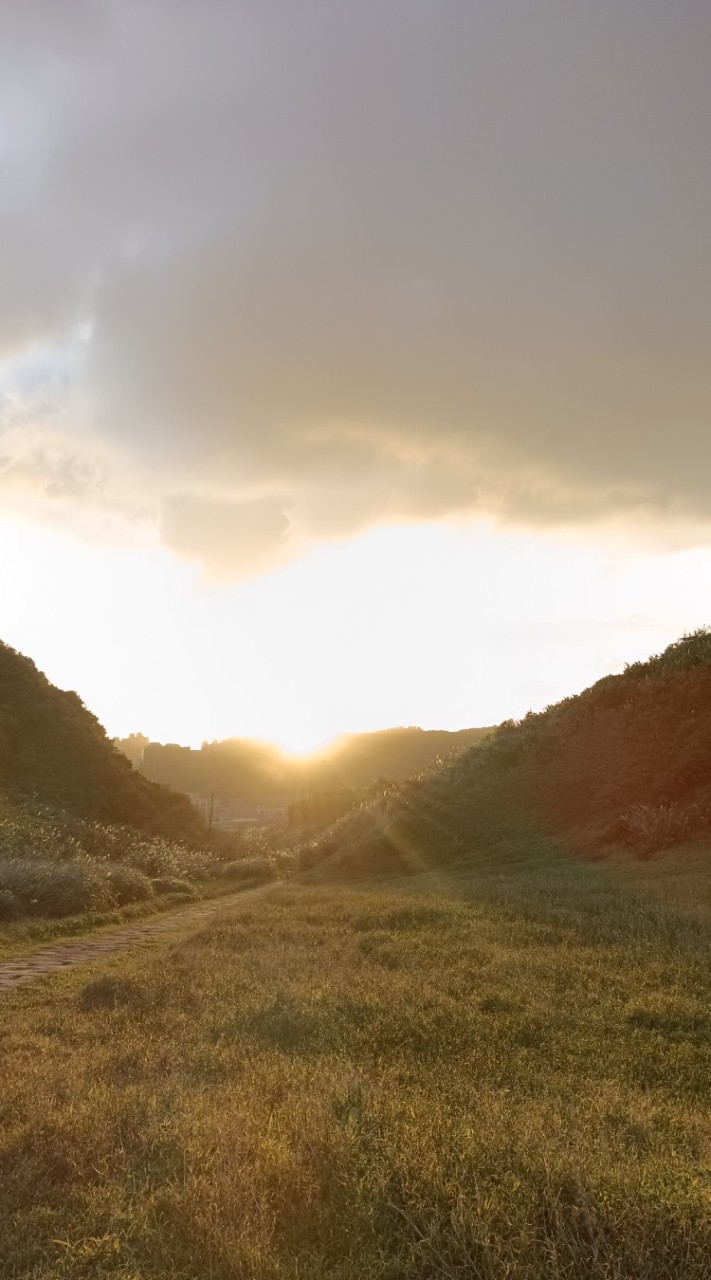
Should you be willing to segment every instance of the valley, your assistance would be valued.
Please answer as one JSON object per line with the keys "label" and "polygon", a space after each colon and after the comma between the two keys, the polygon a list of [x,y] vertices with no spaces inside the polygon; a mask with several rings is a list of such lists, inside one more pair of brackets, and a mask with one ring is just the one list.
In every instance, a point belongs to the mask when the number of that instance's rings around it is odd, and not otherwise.
{"label": "valley", "polygon": [[[19,908],[0,925],[0,954],[8,974],[21,975],[0,992],[0,1273],[12,1280],[86,1278],[303,1280],[459,1277],[528,1280],[708,1280],[711,1251],[711,900],[707,697],[711,696],[711,644],[698,632],[646,664],[518,724],[504,724],[480,743],[356,805],[336,820],[255,832],[227,846],[189,824],[182,838],[94,820],[7,786],[0,832],[0,896],[13,894]],[[168,791],[164,811],[178,812]]]}

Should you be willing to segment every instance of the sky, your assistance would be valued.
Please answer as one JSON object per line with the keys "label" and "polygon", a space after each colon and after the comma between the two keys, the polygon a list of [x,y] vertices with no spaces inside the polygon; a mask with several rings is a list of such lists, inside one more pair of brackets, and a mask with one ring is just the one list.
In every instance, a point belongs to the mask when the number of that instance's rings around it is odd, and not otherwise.
{"label": "sky", "polygon": [[446,728],[492,723],[553,701],[711,621],[711,559],[711,131],[711,8],[696,0],[259,0],[25,0],[0,12],[0,637],[30,655],[55,683],[76,689],[113,735],[141,730],[156,740],[195,743],[222,736],[262,736],[302,750],[340,733],[406,723]]}

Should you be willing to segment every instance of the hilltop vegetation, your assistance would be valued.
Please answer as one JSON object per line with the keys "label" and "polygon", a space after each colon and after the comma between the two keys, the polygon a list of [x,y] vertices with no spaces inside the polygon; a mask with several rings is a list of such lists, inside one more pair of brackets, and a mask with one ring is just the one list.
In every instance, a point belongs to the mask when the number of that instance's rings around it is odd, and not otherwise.
{"label": "hilltop vegetation", "polygon": [[553,838],[569,852],[594,859],[622,846],[641,858],[711,829],[711,633],[701,631],[680,640],[646,663],[634,663],[623,674],[604,678],[583,693],[515,722],[505,722],[480,744],[462,753],[449,765],[429,771],[341,820],[324,836],[301,849],[302,866],[326,860],[334,874],[363,875],[398,869],[411,872],[464,857],[474,861],[494,847],[503,863],[515,855],[522,839]]}
{"label": "hilltop vegetation", "polygon": [[362,790],[379,781],[400,782],[482,739],[491,730],[477,728],[452,732],[406,727],[370,733],[348,735],[340,739],[324,752],[305,759],[291,758],[272,745],[243,739],[204,743],[200,750],[169,744],[151,743],[137,735],[116,744],[130,755],[135,755],[140,743],[141,767],[146,777],[181,791],[239,798],[253,802],[286,801],[302,802],[307,795]]}
{"label": "hilltop vegetation", "polygon": [[96,717],[85,707],[76,693],[62,691],[51,684],[30,659],[0,642],[0,797],[29,799],[79,817],[128,826],[156,836],[193,840],[202,838],[203,823],[185,797],[153,783],[132,768],[125,756],[115,749]]}

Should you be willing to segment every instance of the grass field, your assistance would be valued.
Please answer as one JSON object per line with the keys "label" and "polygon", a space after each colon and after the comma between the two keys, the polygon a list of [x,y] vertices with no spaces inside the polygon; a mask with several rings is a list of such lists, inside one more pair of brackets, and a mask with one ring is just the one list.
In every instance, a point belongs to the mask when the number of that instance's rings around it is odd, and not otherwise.
{"label": "grass field", "polygon": [[472,877],[462,870],[442,880],[357,889],[281,886],[245,902],[193,938],[145,948],[92,969],[82,969],[4,998],[0,1010],[0,1276],[11,1278],[256,1278],[581,1277],[706,1277],[711,1275],[711,1046],[709,925],[630,887],[604,867],[580,865],[537,850],[531,865],[511,863],[508,874]]}

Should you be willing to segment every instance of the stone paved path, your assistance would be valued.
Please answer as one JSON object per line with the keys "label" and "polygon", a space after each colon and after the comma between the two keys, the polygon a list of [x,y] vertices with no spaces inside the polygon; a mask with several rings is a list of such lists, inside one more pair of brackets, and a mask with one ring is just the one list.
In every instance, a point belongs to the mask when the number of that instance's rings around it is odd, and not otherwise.
{"label": "stone paved path", "polygon": [[219,911],[246,897],[245,891],[201,902],[182,910],[170,912],[163,916],[77,940],[54,944],[39,951],[0,962],[0,995],[63,969],[125,950],[139,942],[174,930],[201,924]]}

